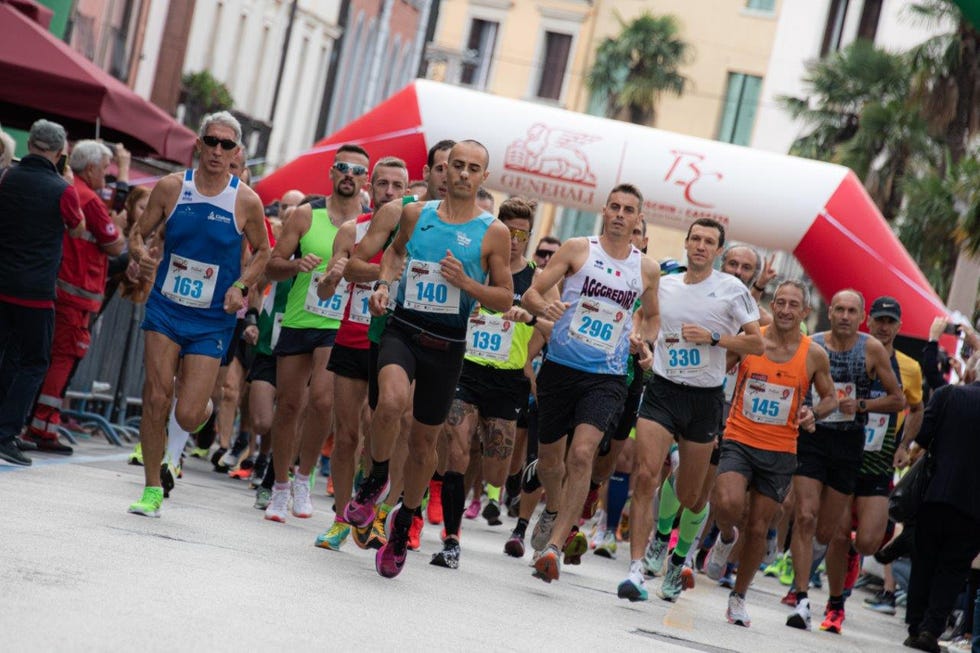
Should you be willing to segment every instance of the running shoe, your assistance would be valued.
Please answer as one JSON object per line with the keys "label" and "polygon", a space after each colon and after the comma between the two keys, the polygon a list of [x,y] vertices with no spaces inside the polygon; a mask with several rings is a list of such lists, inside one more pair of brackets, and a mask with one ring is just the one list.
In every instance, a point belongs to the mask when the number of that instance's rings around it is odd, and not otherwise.
{"label": "running shoe", "polygon": [[844,609],[832,609],[827,611],[826,617],[820,626],[820,630],[832,633],[840,634],[842,631],[842,626],[845,619],[845,613]]}
{"label": "running shoe", "polygon": [[267,508],[271,500],[272,490],[259,486],[256,491],[256,498],[253,507],[257,509],[264,510]]}
{"label": "running shoe", "polygon": [[725,543],[721,536],[718,537],[707,558],[705,566],[705,572],[708,577],[716,581],[720,580],[724,574],[729,557],[734,546],[738,539],[739,534],[737,527],[734,530],[734,537],[731,542]]}
{"label": "running shoe", "polygon": [[150,517],[159,518],[161,505],[163,500],[163,489],[158,487],[145,487],[140,500],[130,505],[128,509],[129,513]]}
{"label": "running shoe", "polygon": [[728,565],[723,576],[718,581],[719,586],[729,589],[734,589],[736,578],[736,570],[730,565]]}
{"label": "running shoe", "polygon": [[795,578],[795,572],[791,554],[787,554],[784,559],[784,564],[779,577],[779,582],[785,586],[792,586]]}
{"label": "running shoe", "polygon": [[776,559],[778,552],[776,535],[771,537],[767,537],[766,544],[766,552],[760,567],[760,569],[766,569],[773,564]]}
{"label": "running shoe", "polygon": [[160,474],[161,480],[161,484],[164,498],[169,498],[171,492],[175,486],[175,475],[171,469],[171,466],[165,462],[161,464],[161,470]]}
{"label": "running shoe", "polygon": [[896,608],[895,593],[882,590],[871,597],[865,598],[864,601],[865,607],[880,613],[891,615],[896,614]]}
{"label": "running shoe", "polygon": [[762,570],[764,576],[769,577],[779,577],[782,572],[786,562],[788,554],[784,553],[784,554],[776,556],[773,561]]}
{"label": "running shoe", "polygon": [[577,526],[573,526],[567,538],[563,547],[564,561],[564,565],[577,565],[581,564],[582,555],[588,551],[588,544],[587,539]]}
{"label": "running shoe", "polygon": [[143,466],[143,457],[142,452],[141,443],[138,442],[130,455],[128,459],[128,464],[132,465]]}
{"label": "running shoe", "polygon": [[[363,527],[351,526],[351,538],[357,547],[363,549],[373,548],[374,549],[380,549],[384,541],[378,541],[376,546],[373,546],[375,529],[378,525],[377,520],[370,525]],[[381,537],[384,537],[383,521],[380,527]]]}
{"label": "running shoe", "polygon": [[522,558],[525,552],[525,548],[523,536],[519,535],[516,530],[510,534],[509,539],[505,542],[504,551],[509,557]]}
{"label": "running shoe", "polygon": [[590,547],[594,548],[602,542],[606,528],[607,517],[605,512],[602,508],[598,508],[592,521],[592,525],[589,531],[590,535]]}
{"label": "running shoe", "polygon": [[201,447],[196,447],[191,450],[190,456],[196,458],[203,459],[201,460],[207,459],[209,452],[209,448]]}
{"label": "running shoe", "polygon": [[617,544],[615,534],[610,531],[606,531],[600,544],[595,548],[594,553],[599,556],[611,559],[616,559],[617,551]]}
{"label": "running shoe", "polygon": [[[357,544],[363,548],[380,549],[387,540],[387,536],[385,532],[385,526],[390,509],[385,507],[383,504],[378,507],[376,516],[372,523],[369,527],[364,527],[363,530],[366,534],[364,538],[364,546]],[[355,528],[355,539],[357,537],[356,533],[363,529]]]}
{"label": "running shoe", "polygon": [[545,509],[541,513],[532,532],[531,540],[531,544],[535,551],[542,551],[548,546],[557,516],[557,512],[551,513]]}
{"label": "running shoe", "polygon": [[390,485],[386,478],[383,483],[373,477],[369,477],[364,480],[354,497],[349,501],[345,509],[344,519],[353,526],[369,526],[375,515],[375,506],[386,498]]}
{"label": "running shoe", "polygon": [[787,619],[786,626],[804,630],[811,630],[811,615],[810,602],[808,598],[804,598],[797,602],[793,613]]}
{"label": "running shoe", "polygon": [[467,519],[475,519],[480,513],[481,506],[481,502],[479,498],[474,498],[466,509],[463,516]]}
{"label": "running shoe", "polygon": [[424,525],[424,520],[421,515],[413,515],[411,527],[410,526],[408,537],[408,547],[410,550],[417,551],[421,548],[421,535]]}
{"label": "running shoe", "polygon": [[648,575],[655,577],[663,575],[668,553],[668,543],[659,539],[655,535],[651,540],[645,552],[643,559],[644,572]]}
{"label": "running shoe", "polygon": [[335,496],[333,479],[332,475],[327,477],[326,486],[326,496],[331,497]]}
{"label": "running shoe", "polygon": [[247,438],[243,446],[239,449],[239,439],[235,442],[233,447],[220,458],[215,466],[215,471],[227,471],[237,466],[241,460],[242,455],[247,447]]}
{"label": "running shoe", "polygon": [[339,551],[350,534],[351,530],[350,525],[336,519],[329,529],[317,537],[315,541],[315,546],[335,551]]}
{"label": "running shoe", "polygon": [[548,583],[559,579],[561,562],[560,561],[560,553],[555,545],[549,545],[534,562],[534,571],[532,575]]}
{"label": "running shoe", "polygon": [[261,454],[259,454],[251,471],[250,483],[249,484],[250,489],[255,489],[260,485],[266,473],[268,462],[268,458]]}
{"label": "running shoe", "polygon": [[627,578],[618,585],[617,592],[618,598],[630,600],[630,602],[647,601],[648,597],[643,571],[643,565],[641,560],[636,560],[631,562],[629,574]]}
{"label": "running shoe", "polygon": [[219,463],[222,458],[228,451],[225,447],[220,447],[210,456],[210,461],[213,467],[215,472],[227,472],[227,469],[220,469]]}
{"label": "running shoe", "polygon": [[430,565],[442,567],[450,569],[457,569],[459,566],[460,552],[460,546],[457,540],[453,538],[447,538],[444,543],[442,550],[432,555]]}
{"label": "running shoe", "polygon": [[483,509],[482,513],[482,517],[487,520],[488,525],[493,526],[497,526],[502,524],[500,518],[501,512],[499,504],[496,500],[491,499]]}
{"label": "running shoe", "polygon": [[320,474],[325,477],[329,477],[331,474],[331,470],[330,457],[326,456],[321,453],[320,460]]}
{"label": "running shoe", "polygon": [[395,509],[389,514],[386,524],[387,541],[377,552],[375,558],[376,570],[382,577],[393,578],[400,574],[403,569],[407,555],[408,529],[400,529],[395,526],[395,518],[399,509]]}
{"label": "running shoe", "polygon": [[599,488],[594,488],[590,487],[582,509],[581,519],[586,520],[592,518],[596,511],[598,502]]}
{"label": "running shoe", "polygon": [[631,499],[627,499],[626,503],[624,506],[617,529],[617,539],[620,541],[628,541],[630,533],[630,520],[629,518]]}
{"label": "running shoe", "polygon": [[667,601],[673,602],[677,600],[683,590],[693,587],[693,572],[688,568],[683,565],[675,565],[672,561],[668,560],[666,572],[662,583],[657,593],[660,598]]}
{"label": "running shoe", "polygon": [[726,618],[730,624],[746,627],[749,627],[751,622],[746,609],[745,599],[733,591],[729,594],[728,607],[726,613]]}
{"label": "running shoe", "polygon": [[426,516],[430,524],[437,525],[442,524],[444,517],[441,493],[443,484],[442,480],[430,480],[429,485],[429,500],[426,509]]}
{"label": "running shoe", "polygon": [[605,538],[605,530],[601,530],[596,526],[594,526],[590,533],[589,546],[591,549],[595,549],[600,546]]}
{"label": "running shoe", "polygon": [[294,479],[291,483],[292,499],[292,515],[298,518],[310,518],[313,514],[313,508],[309,484],[305,482],[299,482]]}
{"label": "running shoe", "polygon": [[520,498],[520,493],[507,497],[505,501],[508,516],[512,518],[519,518]]}
{"label": "running shoe", "polygon": [[790,607],[796,607],[797,603],[796,595],[796,591],[794,587],[790,587],[787,593],[780,601],[783,605]]}
{"label": "running shoe", "polygon": [[280,490],[272,489],[269,503],[265,510],[264,518],[267,520],[285,523],[289,506],[290,492],[289,488]]}

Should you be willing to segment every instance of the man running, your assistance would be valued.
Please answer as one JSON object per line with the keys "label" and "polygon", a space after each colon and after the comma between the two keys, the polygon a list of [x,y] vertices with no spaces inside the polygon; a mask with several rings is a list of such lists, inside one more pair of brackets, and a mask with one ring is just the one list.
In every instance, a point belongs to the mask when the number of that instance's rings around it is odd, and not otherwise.
{"label": "man running", "polygon": [[[539,436],[537,474],[547,494],[547,503],[532,533],[532,547],[541,553],[534,564],[535,575],[548,583],[560,577],[560,551],[586,500],[593,461],[602,437],[626,399],[628,355],[656,336],[660,318],[657,299],[659,270],[655,262],[643,256],[631,243],[632,233],[642,220],[643,194],[632,184],[621,184],[612,189],[602,210],[603,230],[599,237],[568,239],[524,295],[523,306],[534,315],[556,322],[545,361],[537,377]],[[544,294],[564,280],[561,299],[549,302]],[[637,300],[643,311],[643,320],[635,336],[632,325]]]}
{"label": "man running", "polygon": [[[721,539],[712,549],[708,559],[708,575],[714,578],[719,577],[738,536],[736,525],[742,522],[748,490],[748,513],[737,578],[729,599],[726,617],[730,623],[746,627],[751,623],[745,607],[746,592],[764,556],[768,526],[789,490],[796,467],[796,444],[799,428],[812,433],[817,418],[824,418],[836,409],[837,403],[826,352],[801,333],[800,326],[810,311],[809,289],[798,281],[785,281],[777,287],[771,305],[773,323],[763,331],[764,354],[740,356],[734,390],[734,398],[721,447],[718,475],[711,500]],[[803,403],[812,382],[823,399],[812,409]]]}
{"label": "man running", "polygon": [[[330,170],[333,192],[325,201],[301,205],[294,209],[272,253],[267,274],[271,281],[295,280],[289,294],[275,353],[277,357],[276,386],[276,411],[272,429],[273,459],[275,482],[264,519],[285,523],[289,501],[292,496],[292,515],[308,519],[313,514],[309,477],[319,457],[323,442],[330,428],[333,404],[333,373],[327,370],[327,364],[343,314],[346,296],[340,293],[326,300],[318,298],[317,285],[332,255],[334,238],[343,223],[361,214],[360,190],[367,178],[369,155],[360,146],[347,144],[339,148]],[[298,454],[299,465],[290,484],[289,471]]]}
{"label": "man running", "polygon": [[[146,209],[130,233],[130,258],[142,267],[151,269],[156,266],[143,240],[156,230],[164,240],[164,252],[147,305],[143,326],[145,333],[143,409],[140,430],[146,485],[140,500],[129,507],[131,513],[159,518],[163,495],[161,472],[167,425],[178,367],[180,388],[174,415],[181,428],[195,433],[213,419],[215,407],[209,399],[225,349],[235,344],[231,341],[237,311],[244,308],[247,289],[259,281],[270,255],[262,203],[255,193],[228,172],[230,163],[241,147],[241,124],[228,112],[219,112],[204,117],[196,144],[201,156],[198,168],[164,177],[152,190]],[[254,251],[245,271],[241,270],[243,235]]]}
{"label": "man running", "polygon": [[[632,601],[647,600],[642,560],[652,528],[652,501],[670,445],[676,439],[680,458],[674,488],[679,505],[692,510],[692,526],[706,518],[707,506],[699,506],[724,405],[723,387],[727,352],[740,355],[763,353],[758,307],[743,283],[732,275],[717,271],[712,267],[725,242],[725,227],[713,219],[703,218],[692,223],[686,236],[687,270],[682,274],[668,275],[660,281],[661,326],[654,352],[653,376],[645,389],[636,428],[635,486],[630,508],[630,572],[618,589],[618,596]],[[676,600],[683,588],[684,556],[677,550],[668,559],[667,568],[658,596],[668,601]]]}
{"label": "man running", "polygon": [[345,517],[352,526],[363,527],[374,519],[375,506],[388,490],[388,464],[401,419],[409,399],[413,379],[417,381],[413,402],[413,420],[406,463],[402,506],[393,513],[388,540],[375,556],[378,574],[390,578],[400,574],[405,561],[410,526],[434,470],[435,443],[450,409],[465,352],[466,322],[476,302],[491,310],[504,311],[512,306],[513,288],[508,262],[508,228],[476,206],[476,192],[487,177],[488,153],[483,145],[471,139],[455,144],[449,155],[448,194],[446,200],[410,204],[403,207],[396,237],[385,253],[370,304],[372,314],[379,315],[388,309],[390,285],[400,272],[402,278],[395,296],[395,309],[389,317],[379,353],[379,398],[371,429],[371,472],[345,510]]}
{"label": "man running", "polygon": [[[840,526],[855,490],[865,442],[865,429],[869,413],[895,413],[904,407],[904,399],[886,349],[879,341],[857,330],[865,315],[864,297],[856,291],[847,289],[834,294],[829,309],[830,331],[815,334],[812,339],[827,350],[830,360],[831,373],[839,402],[838,409],[818,422],[813,433],[800,432],[797,448],[798,467],[793,482],[796,504],[791,546],[796,604],[794,611],[787,619],[787,626],[810,630],[811,610],[807,592],[813,556],[813,537],[821,544],[828,544]],[[821,630],[840,633],[845,616],[843,595],[832,591]],[[871,398],[871,387],[875,379],[879,380],[885,393],[882,397]]]}

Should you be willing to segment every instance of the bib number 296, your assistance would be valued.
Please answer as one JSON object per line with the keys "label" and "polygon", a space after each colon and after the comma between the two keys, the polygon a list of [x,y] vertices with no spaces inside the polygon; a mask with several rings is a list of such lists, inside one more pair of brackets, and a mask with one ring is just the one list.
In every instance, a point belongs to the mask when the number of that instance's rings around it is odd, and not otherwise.
{"label": "bib number 296", "polygon": [[613,333],[613,324],[596,319],[586,315],[582,317],[582,322],[578,329],[578,332],[593,338],[608,342],[610,341]]}

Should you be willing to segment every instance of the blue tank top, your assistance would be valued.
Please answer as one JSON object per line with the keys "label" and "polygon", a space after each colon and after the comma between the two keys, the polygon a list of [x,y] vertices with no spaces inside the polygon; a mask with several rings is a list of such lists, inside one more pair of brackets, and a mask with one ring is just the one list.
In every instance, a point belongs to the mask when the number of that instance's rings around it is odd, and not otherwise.
{"label": "blue tank top", "polygon": [[629,339],[636,302],[644,290],[641,269],[642,253],[633,246],[625,259],[615,259],[604,250],[598,237],[589,237],[589,256],[579,270],[564,281],[561,300],[571,305],[555,324],[547,352],[547,359],[577,370],[595,373],[626,376],[629,352]]}
{"label": "blue tank top", "polygon": [[[866,370],[866,343],[869,336],[863,333],[858,333],[858,340],[852,348],[846,351],[833,351],[826,346],[826,333],[822,332],[813,336],[812,340],[825,349],[829,357],[831,377],[838,389],[838,396],[843,391],[843,387],[849,384],[854,386],[854,399],[868,399],[871,395],[872,380]],[[867,413],[857,412],[853,420],[843,421],[819,421],[821,427],[848,431],[858,429],[862,430],[867,420]],[[806,403],[812,406],[812,388],[808,393]],[[831,415],[838,415],[837,411]]]}
{"label": "blue tank top", "polygon": [[237,315],[224,313],[223,304],[226,291],[241,274],[241,247],[243,235],[237,225],[234,213],[240,179],[231,175],[228,185],[218,195],[210,197],[199,194],[194,181],[194,171],[189,169],[185,173],[179,198],[173,210],[166,219],[163,256],[149,300],[164,306],[174,321],[213,326],[218,329],[234,325]]}
{"label": "blue tank top", "polygon": [[438,217],[437,210],[441,200],[426,202],[407,245],[406,265],[398,287],[396,316],[423,327],[427,324],[442,326],[444,335],[465,338],[468,317],[473,311],[477,300],[449,283],[441,276],[439,263],[446,255],[447,248],[461,262],[467,275],[481,284],[485,283],[488,275],[482,266],[482,239],[495,218],[486,211],[466,223],[458,224],[446,223]]}

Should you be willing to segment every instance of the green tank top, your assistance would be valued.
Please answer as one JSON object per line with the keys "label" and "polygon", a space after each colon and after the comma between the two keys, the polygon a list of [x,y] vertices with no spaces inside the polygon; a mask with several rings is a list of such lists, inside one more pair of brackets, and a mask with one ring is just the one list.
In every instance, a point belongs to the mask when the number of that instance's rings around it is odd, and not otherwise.
{"label": "green tank top", "polygon": [[317,300],[315,289],[316,282],[323,273],[329,260],[332,256],[333,244],[338,229],[331,221],[326,208],[316,208],[312,210],[311,228],[300,238],[297,258],[311,253],[320,257],[322,262],[313,272],[299,272],[289,293],[282,326],[291,328],[335,330],[340,327],[340,319],[324,315],[324,313],[335,313],[342,316],[343,305],[333,306],[331,300]]}
{"label": "green tank top", "polygon": [[[513,333],[507,361],[497,361],[472,355],[466,355],[465,359],[478,364],[493,368],[507,370],[523,369],[527,360],[529,342],[533,334],[534,327],[524,323],[513,323]],[[529,261],[526,267],[512,276],[514,288],[514,305],[519,307],[521,297],[530,286],[534,276],[535,264]],[[480,313],[487,315],[500,315],[481,307]],[[467,338],[474,337],[469,332]]]}
{"label": "green tank top", "polygon": [[257,321],[259,332],[259,337],[255,348],[257,352],[265,355],[272,356],[285,313],[288,296],[293,284],[292,278],[274,283],[270,287],[264,299]]}

